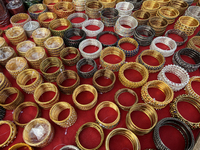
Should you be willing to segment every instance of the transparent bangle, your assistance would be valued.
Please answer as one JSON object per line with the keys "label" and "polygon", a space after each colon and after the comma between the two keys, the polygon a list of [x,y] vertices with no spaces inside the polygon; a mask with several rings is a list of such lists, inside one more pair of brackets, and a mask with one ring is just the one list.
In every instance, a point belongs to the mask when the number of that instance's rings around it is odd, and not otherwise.
{"label": "transparent bangle", "polygon": [[[84,21],[85,22],[87,19],[88,21],[88,16],[84,13],[72,13],[74,14],[70,14],[67,19],[73,24],[72,25],[72,27],[77,28],[81,28]],[[73,19],[78,17],[80,17],[86,19],[82,22],[78,23],[73,23],[70,21]]]}
{"label": "transparent bangle", "polygon": [[118,10],[119,14],[119,16],[127,15],[131,15],[132,13],[133,8],[134,10],[134,5],[132,3],[128,2],[120,2],[116,4],[116,9]]}

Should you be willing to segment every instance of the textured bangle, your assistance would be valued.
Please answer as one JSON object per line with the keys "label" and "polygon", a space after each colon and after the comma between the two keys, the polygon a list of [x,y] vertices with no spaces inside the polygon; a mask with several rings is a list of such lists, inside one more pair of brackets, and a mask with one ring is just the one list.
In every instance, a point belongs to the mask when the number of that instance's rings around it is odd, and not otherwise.
{"label": "textured bangle", "polygon": [[53,12],[45,12],[41,14],[38,16],[38,22],[39,22],[41,27],[49,28],[48,27],[51,21],[57,19],[57,15]]}
{"label": "textured bangle", "polygon": [[132,15],[135,19],[137,19],[138,23],[138,27],[140,25],[147,25],[148,20],[149,22],[150,17],[150,13],[144,10],[136,10],[138,11],[134,11]]}
{"label": "textured bangle", "polygon": [[196,19],[200,22],[200,10],[199,6],[189,6],[185,12],[185,16],[190,16]]}
{"label": "textured bangle", "polygon": [[61,150],[80,150],[75,146],[71,145],[67,145],[65,146],[60,149]]}
{"label": "textured bangle", "polygon": [[[168,37],[162,36],[158,37],[156,37],[152,42],[150,46],[150,49],[155,50],[159,52],[165,57],[167,57],[172,56],[177,48],[177,46],[176,42],[172,39]],[[170,50],[165,50],[160,48],[156,46],[157,43],[161,43],[166,45],[168,46]]]}
{"label": "textured bangle", "polygon": [[192,95],[193,96],[197,98],[198,99],[200,99],[200,95],[196,93],[192,87],[192,83],[193,81],[200,82],[200,76],[195,76],[191,77],[188,83],[185,87],[185,90],[186,94]]}
{"label": "textured bangle", "polygon": [[60,2],[62,0],[43,0],[43,4],[45,4],[50,12],[54,12],[53,9],[54,5],[51,4],[54,3],[54,4]]}
{"label": "textured bangle", "polygon": [[177,9],[178,9],[179,13],[179,16],[182,16],[187,8],[188,8],[188,3],[183,0],[171,0],[169,6],[173,7]]}
{"label": "textured bangle", "polygon": [[53,10],[59,18],[67,18],[71,13],[72,15],[75,11],[75,6],[73,2],[67,1],[60,1],[62,2],[58,2],[53,6]]}
{"label": "textured bangle", "polygon": [[[14,15],[13,15],[10,20],[10,22],[12,25],[13,26],[18,26],[23,27],[27,22],[31,21],[31,19],[29,15],[25,13],[19,13]],[[17,22],[21,20],[26,20],[24,21],[19,23]]]}
{"label": "textured bangle", "polygon": [[[117,44],[117,42],[119,40],[119,36],[114,32],[110,31],[102,31],[104,32],[100,32],[97,36],[96,39],[101,42],[101,44],[104,46],[102,47],[116,46]],[[100,41],[100,37],[103,35],[106,35],[104,34],[109,34],[114,35],[117,39],[117,41],[115,43],[111,44],[104,43],[107,41]]]}
{"label": "textured bangle", "polygon": [[4,88],[11,87],[12,86],[10,82],[3,73],[0,72],[0,82],[1,80],[0,85],[0,90],[1,92]]}
{"label": "textured bangle", "polygon": [[156,16],[157,12],[160,7],[160,4],[156,1],[144,1],[141,7],[141,9],[146,11],[149,12],[151,17]]}
{"label": "textured bangle", "polygon": [[[28,11],[32,19],[33,19],[37,20],[39,15],[43,13],[48,11],[47,6],[43,4],[36,4],[32,5],[32,6],[28,8]],[[39,11],[41,12],[36,12]]]}
{"label": "textured bangle", "polygon": [[[131,88],[137,88],[142,86],[147,82],[149,75],[148,71],[144,66],[139,63],[134,62],[130,62],[125,64],[120,68],[118,76],[119,77],[119,81],[125,86]],[[141,81],[135,82],[129,80],[125,77],[124,72],[124,71],[128,69],[133,69],[139,71],[142,76],[143,77]]]}
{"label": "textured bangle", "polygon": [[29,150],[34,150],[32,147],[25,143],[19,143],[15,144],[7,150],[15,150],[23,147],[24,148],[28,149]]}
{"label": "textured bangle", "polygon": [[33,39],[36,44],[36,45],[44,47],[44,43],[47,39],[51,37],[51,31],[49,29],[45,28],[40,28],[36,29],[34,32],[33,30],[32,37]]}
{"label": "textured bangle", "polygon": [[34,42],[33,42],[29,40],[25,41],[24,41],[18,44],[16,48],[17,51],[19,56],[24,57],[25,57],[26,52],[30,49],[37,46],[36,45]]}
{"label": "textured bangle", "polygon": [[1,105],[0,108],[0,121],[4,119],[2,118],[4,118],[6,113],[6,109],[4,109]]}
{"label": "textured bangle", "polygon": [[100,17],[100,13],[103,8],[103,6],[101,2],[97,1],[88,1],[87,3],[86,1],[85,8],[85,12],[88,16],[90,18],[99,18]]}
{"label": "textured bangle", "polygon": [[132,3],[128,2],[120,2],[116,4],[116,9],[118,10],[119,14],[119,16],[130,15],[131,15],[133,8],[134,10],[134,5]]}
{"label": "textured bangle", "polygon": [[143,2],[143,0],[136,0],[138,1],[130,0],[126,0],[124,1],[132,3],[134,7],[133,11],[140,9],[141,6]]}
{"label": "textured bangle", "polygon": [[[81,28],[84,21],[85,21],[88,20],[88,16],[84,13],[72,13],[74,14],[70,14],[67,18],[71,23],[73,28]],[[79,17],[86,19],[82,22],[78,23],[75,23],[71,22],[72,19],[77,18]]]}
{"label": "textured bangle", "polygon": [[17,55],[15,51],[12,47],[8,46],[3,46],[5,47],[1,47],[0,50],[1,55],[0,62],[1,67],[2,66],[6,66],[7,62],[11,59],[15,57],[17,56],[15,55]]}
{"label": "textured bangle", "polygon": [[190,48],[196,50],[196,51],[200,52],[200,47],[199,49],[200,43],[200,36],[194,36],[188,41],[187,46],[187,48]]}
{"label": "textured bangle", "polygon": [[114,26],[116,22],[119,17],[119,13],[117,9],[113,8],[106,8],[102,10],[100,14],[101,16],[101,20],[104,24],[106,27],[112,27]]}

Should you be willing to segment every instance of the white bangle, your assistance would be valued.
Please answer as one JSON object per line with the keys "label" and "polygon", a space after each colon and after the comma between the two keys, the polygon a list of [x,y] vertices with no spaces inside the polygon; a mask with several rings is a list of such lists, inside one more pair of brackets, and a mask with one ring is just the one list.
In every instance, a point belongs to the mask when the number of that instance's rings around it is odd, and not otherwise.
{"label": "white bangle", "polygon": [[[85,58],[95,59],[99,57],[100,55],[100,53],[102,49],[102,45],[98,40],[94,39],[86,39],[84,40],[79,44],[79,48],[81,55]],[[83,51],[84,48],[90,45],[93,45],[98,47],[99,48],[96,52],[92,53],[87,53]]]}
{"label": "white bangle", "polygon": [[196,19],[200,22],[200,7],[198,6],[189,6],[185,12],[185,16],[190,16]]}
{"label": "white bangle", "polygon": [[[174,54],[175,50],[177,49],[177,45],[175,41],[172,39],[168,37],[162,36],[158,36],[160,37],[156,37],[152,42],[150,46],[150,49],[153,50],[159,51],[164,57],[168,57]],[[156,46],[157,43],[161,43],[166,45],[171,49],[169,50],[165,50],[160,48]]]}
{"label": "white bangle", "polygon": [[[159,73],[157,77],[158,80],[161,80],[165,82],[171,87],[173,91],[178,91],[182,89],[186,86],[189,81],[189,79],[190,79],[188,74],[186,70],[179,66],[175,65],[168,65],[164,67]],[[171,73],[175,75],[180,79],[181,83],[177,83],[173,82],[167,78],[165,73],[167,73],[165,72]]]}
{"label": "white bangle", "polygon": [[[83,21],[82,27],[82,31],[83,29],[86,33],[88,37],[94,37],[98,35],[98,34],[104,30],[104,24],[100,21],[95,19],[92,19],[88,20],[84,22]],[[90,25],[95,25],[99,27],[100,29],[93,31],[86,29],[87,25],[88,27]]]}
{"label": "white bangle", "polygon": [[116,9],[118,10],[119,14],[119,16],[127,15],[131,15],[132,13],[133,8],[134,10],[134,5],[132,3],[128,2],[120,2],[116,4]]}
{"label": "white bangle", "polygon": [[[70,14],[67,18],[72,24],[72,27],[77,28],[81,28],[83,23],[87,20],[88,20],[88,16],[84,13],[72,13],[74,14]],[[71,20],[75,18],[76,18],[79,17],[86,19],[82,22],[78,23],[72,23]]]}

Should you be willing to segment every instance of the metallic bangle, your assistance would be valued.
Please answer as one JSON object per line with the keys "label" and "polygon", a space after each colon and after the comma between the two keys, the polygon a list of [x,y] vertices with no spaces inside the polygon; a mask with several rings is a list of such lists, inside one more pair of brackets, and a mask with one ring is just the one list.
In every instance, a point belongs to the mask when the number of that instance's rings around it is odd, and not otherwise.
{"label": "metallic bangle", "polygon": [[[23,27],[27,22],[31,21],[31,20],[30,16],[26,13],[20,13],[13,15],[10,19],[10,24],[11,22],[12,26],[18,26]],[[19,23],[17,22],[21,20],[25,20],[26,21],[22,22]]]}
{"label": "metallic bangle", "polygon": [[[9,46],[8,45],[3,37],[0,36],[0,48],[5,46]],[[2,29],[2,31],[3,31],[3,30]],[[1,31],[0,30],[0,32],[1,32]]]}
{"label": "metallic bangle", "polygon": [[126,137],[127,138],[128,138],[131,143],[133,147],[133,149],[138,150],[140,150],[141,149],[140,142],[136,135],[134,133],[127,129],[123,128],[117,128],[113,130],[108,134],[108,136],[106,138],[105,142],[105,146],[106,150],[110,150],[109,145],[110,140],[113,136],[117,135],[121,135]]}
{"label": "metallic bangle", "polygon": [[36,103],[32,102],[24,102],[22,103],[16,107],[16,109],[14,111],[13,116],[13,120],[15,123],[17,125],[23,128],[27,125],[28,121],[27,123],[20,123],[19,121],[19,117],[22,110],[23,112],[23,109],[27,107],[31,107],[31,106],[36,108],[37,110],[37,112],[34,118],[34,119],[40,117],[41,115],[41,111],[39,107]]}
{"label": "metallic bangle", "polygon": [[192,83],[193,81],[200,82],[200,76],[195,76],[191,77],[188,83],[185,87],[185,90],[186,94],[192,95],[193,96],[197,98],[198,99],[200,99],[200,95],[196,93],[192,87]]}
{"label": "metallic bangle", "polygon": [[84,11],[85,9],[85,5],[86,1],[84,0],[72,0],[72,2],[73,2],[75,6],[75,10],[78,11]]}
{"label": "metallic bangle", "polygon": [[14,150],[24,147],[22,148],[27,148],[29,150],[34,150],[32,147],[25,143],[16,143],[18,144],[14,144],[13,146],[8,149],[9,150]]}
{"label": "metallic bangle", "polygon": [[58,2],[53,6],[53,10],[59,18],[67,18],[69,15],[74,13],[75,11],[75,6],[73,2],[65,1],[60,1],[62,2]]}
{"label": "metallic bangle", "polygon": [[[84,22],[87,20],[88,20],[88,16],[84,13],[72,13],[74,14],[70,14],[67,18],[71,23],[73,28],[81,28],[83,23]],[[71,22],[72,19],[77,18],[79,17],[86,19],[82,22],[78,23],[75,23]]]}
{"label": "metallic bangle", "polygon": [[133,33],[134,33],[133,36],[137,41],[138,42],[140,46],[147,46],[151,44],[151,42],[153,39],[155,35],[155,33],[154,29],[147,25],[141,25],[136,28],[135,29]]}
{"label": "metallic bangle", "polygon": [[[9,110],[13,110],[20,104],[24,101],[24,96],[17,88],[13,87],[6,87],[8,88],[4,88],[0,93],[0,97],[1,95],[0,100],[0,104],[4,109]],[[17,94],[16,98],[11,102],[9,103],[5,103],[7,98],[11,95],[13,94]]]}
{"label": "metallic bangle", "polygon": [[0,121],[4,119],[2,118],[4,118],[6,113],[6,109],[4,109],[1,105],[0,108]]}
{"label": "metallic bangle", "polygon": [[200,48],[197,46],[200,46],[200,36],[194,36],[188,41],[187,46],[187,48],[190,48],[195,50],[199,52],[200,52]]}
{"label": "metallic bangle", "polygon": [[[112,70],[113,72],[117,72],[120,68],[125,62],[126,57],[124,52],[119,49],[120,48],[114,47],[106,47],[102,52],[101,50],[100,57],[100,64],[103,68]],[[105,57],[109,55],[115,55],[120,57],[121,59],[122,60],[118,63],[114,64],[109,63],[105,61],[104,60]]]}
{"label": "metallic bangle", "polygon": [[187,8],[188,8],[188,3],[183,0],[171,0],[169,6],[173,7],[177,9],[178,9],[179,13],[179,16],[182,16]]}
{"label": "metallic bangle", "polygon": [[168,38],[169,34],[175,34],[179,36],[184,40],[182,41],[175,41],[178,47],[179,46],[180,46],[184,44],[188,39],[188,38],[187,34],[177,29],[171,29],[166,31],[165,36],[167,36]]}
{"label": "metallic bangle", "polygon": [[71,145],[67,145],[65,146],[60,149],[61,150],[80,150],[75,146]]}
{"label": "metallic bangle", "polygon": [[49,29],[45,28],[40,28],[36,29],[34,32],[33,30],[32,37],[37,46],[41,46],[44,47],[44,43],[47,39],[51,37],[51,31]]}
{"label": "metallic bangle", "polygon": [[[100,33],[99,33],[96,38],[97,40],[101,42],[101,44],[104,46],[102,47],[116,46],[117,44],[118,39],[119,41],[119,37],[115,32],[109,31],[104,31]],[[107,44],[103,41],[100,41],[100,38],[102,35],[106,35],[104,34],[109,34],[114,35],[117,39],[117,41],[115,43],[111,44]]]}
{"label": "metallic bangle", "polygon": [[143,2],[143,0],[139,0],[135,1],[131,0],[126,0],[124,1],[132,3],[134,7],[133,11],[140,9],[141,6]]}
{"label": "metallic bangle", "polygon": [[[163,55],[159,52],[155,50],[145,50],[141,52],[136,59],[136,63],[137,62],[145,66],[149,72],[149,73],[153,73],[158,72],[163,68],[165,63],[165,59]],[[160,64],[156,66],[150,65],[144,62],[143,58],[142,57],[144,56],[151,56],[155,58],[159,63]]]}
{"label": "metallic bangle", "polygon": [[100,14],[101,18],[101,20],[104,24],[106,27],[112,27],[114,26],[116,22],[119,17],[119,13],[117,9],[113,8],[106,8],[102,10]]}
{"label": "metallic bangle", "polygon": [[[88,122],[84,124],[78,129],[77,133],[76,131],[75,141],[79,149],[80,148],[82,150],[87,150],[85,149],[90,150],[96,150],[100,148],[103,143],[104,138],[104,134],[103,130],[100,125],[96,124],[98,123],[90,122]],[[96,129],[99,133],[101,137],[101,140],[98,146],[94,148],[90,149],[88,149],[82,146],[80,142],[79,137],[80,133],[86,128],[87,128],[90,127]]]}
{"label": "metallic bangle", "polygon": [[34,31],[35,30],[39,28],[40,28],[40,26],[38,22],[36,21],[30,21],[26,23],[23,27],[24,31],[25,29],[26,35],[30,38],[32,38],[32,34]]}
{"label": "metallic bangle", "polygon": [[34,42],[33,42],[29,40],[25,41],[24,41],[18,44],[16,48],[18,55],[22,57],[25,57],[26,52],[30,49],[37,46],[36,45]]}
{"label": "metallic bangle", "polygon": [[5,88],[13,86],[12,85],[5,75],[4,74],[0,72],[0,82],[1,80],[0,85],[0,91],[1,91]]}
{"label": "metallic bangle", "polygon": [[116,4],[116,9],[118,10],[119,14],[119,16],[131,15],[132,12],[134,8],[134,5],[132,3],[128,2],[120,2]]}
{"label": "metallic bangle", "polygon": [[[132,106],[138,103],[138,98],[137,93],[130,89],[126,88],[121,88],[123,89],[119,89],[115,94],[114,98],[115,102],[119,107],[125,111],[129,111]],[[119,103],[118,96],[119,98],[120,94],[124,93],[127,92],[131,94],[135,97],[135,101],[133,105],[131,106],[123,106],[123,105]]]}
{"label": "metallic bangle", "polygon": [[8,46],[3,46],[5,47],[1,47],[0,50],[1,54],[0,63],[1,66],[6,66],[7,62],[11,59],[15,57],[17,56],[15,55],[17,55],[15,51],[12,47]]}
{"label": "metallic bangle", "polygon": [[[150,46],[151,51],[152,50],[155,50],[159,52],[165,57],[167,57],[172,56],[177,48],[177,46],[176,42],[172,39],[168,37],[162,36],[158,36],[160,37],[156,37],[152,42]],[[169,50],[162,49],[156,46],[157,43],[161,43],[166,45],[171,49]]]}
{"label": "metallic bangle", "polygon": [[100,13],[103,8],[103,6],[101,2],[97,1],[88,1],[87,3],[86,1],[85,8],[85,12],[88,16],[90,18],[99,18],[100,17]]}
{"label": "metallic bangle", "polygon": [[[143,86],[147,81],[149,76],[149,72],[148,71],[144,66],[139,63],[134,62],[130,62],[125,64],[120,68],[118,76],[119,77],[119,81],[125,86],[131,88],[137,88]],[[124,71],[128,69],[132,69],[137,71],[140,72],[140,73],[142,76],[143,77],[141,81],[135,82],[129,80],[125,77],[124,72]]]}
{"label": "metallic bangle", "polygon": [[[43,13],[48,11],[47,6],[43,4],[35,4],[31,6],[28,8],[29,15],[30,13],[31,18],[37,20],[39,15]],[[35,11],[41,11],[39,12],[35,13],[37,12]]]}
{"label": "metallic bangle", "polygon": [[[124,51],[124,52],[126,56],[126,57],[130,57],[134,56],[138,53],[139,49],[139,45],[137,41],[135,39],[128,37],[124,37],[120,39],[117,44],[117,47],[123,51]],[[120,45],[124,43],[129,43],[135,46],[135,49],[131,50],[126,50],[121,48]]]}
{"label": "metallic bangle", "polygon": [[[153,80],[148,82],[142,87],[141,92],[141,96],[143,101],[158,110],[159,109],[165,108],[173,99],[174,95],[174,93],[172,89],[168,84],[163,81],[157,80]],[[148,91],[148,88],[156,88],[162,91],[165,95],[165,100],[161,102],[162,101],[157,101],[156,99],[151,97]]]}
{"label": "metallic bangle", "polygon": [[[39,22],[41,27],[49,28],[48,27],[51,21],[56,19],[57,19],[57,15],[53,12],[45,12],[41,14],[38,16],[38,22]],[[50,20],[50,21],[46,21],[46,20]]]}
{"label": "metallic bangle", "polygon": [[[83,84],[79,86],[74,90],[74,91],[72,95],[72,98],[75,105],[78,109],[83,110],[89,110],[91,109],[96,105],[98,96],[97,90],[91,85],[87,84]],[[94,99],[88,104],[80,104],[76,99],[79,93],[80,94],[81,92],[85,92],[83,91],[88,91],[92,93],[94,95]]]}
{"label": "metallic bangle", "polygon": [[[189,81],[189,76],[186,70],[176,65],[169,65],[165,66],[159,73],[157,77],[159,81],[160,80],[161,80],[165,82],[171,87],[173,91],[178,91],[182,89],[186,86]],[[171,73],[175,75],[180,79],[181,83],[176,83],[170,80],[166,77],[166,72],[167,72]]]}
{"label": "metallic bangle", "polygon": [[[57,76],[56,82],[59,88],[64,94],[71,95],[76,88],[80,85],[80,79],[78,75],[75,71],[70,70],[66,70],[62,72]],[[70,86],[65,86],[61,84],[67,79],[73,79],[77,81],[72,85]]]}
{"label": "metallic bangle", "polygon": [[185,149],[190,150],[192,150],[195,143],[194,137],[192,132],[190,128],[183,122],[175,118],[168,117],[163,119],[158,122],[154,129],[153,138],[155,145],[157,149],[170,149],[167,147],[166,146],[161,139],[159,129],[164,126],[171,126],[175,128],[180,132],[183,137],[185,141]]}
{"label": "metallic bangle", "polygon": [[160,5],[160,7],[167,6],[168,6],[171,1],[172,0],[156,0]]}
{"label": "metallic bangle", "polygon": [[101,2],[105,9],[106,8],[114,8],[116,4],[116,0],[105,1],[103,0],[99,0],[99,2]]}
{"label": "metallic bangle", "polygon": [[[51,107],[51,108],[49,112],[50,119],[55,123],[60,126],[64,128],[67,128],[71,126],[76,122],[77,118],[77,114],[73,106],[72,107],[69,103],[65,102],[59,102],[55,104]],[[60,121],[58,119],[59,114],[64,110],[67,110],[65,109],[69,109],[70,112],[69,113],[68,117]]]}
{"label": "metallic bangle", "polygon": [[141,9],[146,11],[149,12],[151,17],[156,16],[157,12],[160,7],[160,4],[156,1],[144,1],[141,7]]}
{"label": "metallic bangle", "polygon": [[138,27],[140,25],[147,25],[148,20],[149,22],[150,17],[150,13],[144,10],[137,10],[133,12],[132,16],[136,19],[137,19],[138,23]]}
{"label": "metallic bangle", "polygon": [[185,16],[190,16],[196,19],[200,22],[200,17],[199,12],[200,14],[200,10],[199,6],[189,6],[185,12]]}
{"label": "metallic bangle", "polygon": [[54,3],[54,4],[61,1],[62,0],[44,0],[43,3],[44,4],[45,4],[50,12],[54,12],[53,9],[54,5],[51,4]]}

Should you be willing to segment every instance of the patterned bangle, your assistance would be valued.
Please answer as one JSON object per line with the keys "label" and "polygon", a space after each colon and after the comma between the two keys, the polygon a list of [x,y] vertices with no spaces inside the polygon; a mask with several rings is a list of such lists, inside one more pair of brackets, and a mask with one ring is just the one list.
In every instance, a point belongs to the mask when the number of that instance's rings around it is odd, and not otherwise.
{"label": "patterned bangle", "polygon": [[107,44],[103,41],[101,41],[101,45],[102,43],[103,47],[116,46],[117,44],[118,39],[119,41],[119,37],[115,32],[109,31],[102,31],[104,32],[100,32],[97,36],[96,38],[99,42],[100,41],[100,37],[103,35],[108,34],[114,35],[117,39],[117,41],[115,43],[111,44]]}
{"label": "patterned bangle", "polygon": [[2,118],[4,118],[6,113],[6,109],[4,109],[1,105],[0,108],[0,121],[4,119]]}
{"label": "patterned bangle", "polygon": [[[43,13],[48,11],[47,6],[43,4],[36,4],[32,5],[32,6],[28,8],[28,11],[32,19],[33,19],[37,20],[39,15]],[[42,12],[37,12],[36,14],[36,11],[40,11]]]}
{"label": "patterned bangle", "polygon": [[192,87],[192,83],[193,81],[200,82],[200,76],[194,76],[192,77],[191,77],[188,83],[185,87],[185,91],[187,95],[188,94],[193,96],[197,98],[198,99],[200,99],[200,95],[194,91],[194,89]]}
{"label": "patterned bangle", "polygon": [[[70,14],[67,18],[71,23],[73,28],[81,28],[84,21],[85,21],[88,20],[88,16],[84,13],[72,13],[74,14]],[[78,23],[75,23],[71,22],[72,19],[77,18],[79,17],[86,19],[82,22]]]}
{"label": "patterned bangle", "polygon": [[18,144],[14,144],[13,146],[8,149],[9,150],[14,150],[24,147],[22,148],[27,148],[29,150],[34,150],[32,147],[25,143],[16,143]]}
{"label": "patterned bangle", "polygon": [[118,10],[119,14],[119,16],[122,16],[127,15],[127,16],[131,15],[133,8],[134,10],[134,5],[132,3],[128,2],[120,2],[116,4],[116,9]]}
{"label": "patterned bangle", "polygon": [[106,27],[113,27],[114,26],[116,22],[119,17],[119,11],[118,13],[117,9],[113,8],[106,8],[102,10],[100,16],[101,14],[101,20],[104,24]]}
{"label": "patterned bangle", "polygon": [[187,46],[187,48],[190,48],[195,50],[199,52],[200,52],[200,48],[197,46],[200,46],[200,36],[194,36],[188,41]]}

